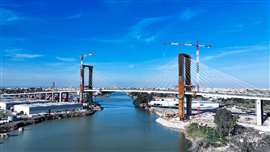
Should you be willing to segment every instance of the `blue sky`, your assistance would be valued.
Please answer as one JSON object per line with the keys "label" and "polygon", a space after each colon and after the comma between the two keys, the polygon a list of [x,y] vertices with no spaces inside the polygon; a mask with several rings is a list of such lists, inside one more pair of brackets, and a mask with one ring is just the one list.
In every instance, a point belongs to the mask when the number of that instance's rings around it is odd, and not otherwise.
{"label": "blue sky", "polygon": [[[88,58],[86,62],[95,65],[95,73],[94,77],[96,86],[145,86],[149,85],[160,86],[173,85],[177,79],[176,57],[179,52],[190,53],[194,59],[195,49],[190,47],[175,47],[164,44],[169,41],[192,42],[198,40],[203,43],[209,43],[213,45],[211,49],[201,48],[202,79],[215,84],[219,87],[228,87],[223,84],[236,83],[242,86],[251,85],[255,87],[269,88],[270,84],[269,25],[269,0],[240,0],[236,3],[232,0],[223,0],[217,2],[208,0],[200,1],[168,0],[95,0],[88,1],[80,0],[73,1],[59,0],[0,0],[0,41],[1,61],[0,71],[1,75],[0,86],[50,86],[54,80],[58,86],[72,86],[77,87],[79,83],[79,56],[83,53],[95,52],[95,56]],[[221,78],[216,83],[206,76],[210,73],[216,77]],[[227,77],[227,81],[220,83],[223,76]],[[205,67],[211,67],[212,71]]]}

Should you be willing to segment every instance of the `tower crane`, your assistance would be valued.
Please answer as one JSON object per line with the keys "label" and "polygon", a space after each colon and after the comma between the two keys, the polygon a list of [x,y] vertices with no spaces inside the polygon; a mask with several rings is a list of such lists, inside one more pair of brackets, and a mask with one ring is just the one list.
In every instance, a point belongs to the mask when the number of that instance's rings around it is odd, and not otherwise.
{"label": "tower crane", "polygon": [[200,78],[200,72],[199,74],[200,70],[200,48],[202,47],[206,48],[210,48],[213,46],[209,44],[200,44],[199,41],[194,42],[196,43],[191,43],[175,42],[169,42],[169,45],[174,46],[188,46],[195,47],[196,51],[196,88],[197,92],[199,92]]}
{"label": "tower crane", "polygon": [[80,58],[81,64],[82,65],[83,64],[83,60],[87,57],[95,55],[92,53],[88,53],[90,54],[81,54]]}

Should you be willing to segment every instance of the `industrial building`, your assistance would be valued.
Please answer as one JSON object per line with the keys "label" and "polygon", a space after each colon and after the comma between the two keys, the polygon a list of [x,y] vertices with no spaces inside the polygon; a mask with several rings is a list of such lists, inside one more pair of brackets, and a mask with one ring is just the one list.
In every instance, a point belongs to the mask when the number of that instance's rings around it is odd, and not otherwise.
{"label": "industrial building", "polygon": [[44,100],[15,100],[17,101],[12,100],[9,100],[5,101],[1,101],[0,104],[0,109],[4,110],[8,110],[12,109],[15,105],[27,104],[40,103],[47,103],[50,101]]}
{"label": "industrial building", "polygon": [[[159,107],[172,108],[176,108],[178,107],[178,103],[177,98],[153,98],[155,99],[149,102],[149,106],[154,107]],[[217,103],[205,100],[193,100],[192,103],[191,108],[194,109],[207,110],[216,109],[220,107],[219,103]],[[186,104],[184,104],[184,108],[186,108]],[[186,103],[185,99],[184,102],[185,103]]]}
{"label": "industrial building", "polygon": [[82,109],[83,107],[84,106],[80,103],[68,102],[59,102],[57,103],[45,103],[27,104],[15,105],[14,107],[14,111],[18,113],[23,112],[23,113],[28,115],[49,113],[53,112],[57,112],[68,111]]}

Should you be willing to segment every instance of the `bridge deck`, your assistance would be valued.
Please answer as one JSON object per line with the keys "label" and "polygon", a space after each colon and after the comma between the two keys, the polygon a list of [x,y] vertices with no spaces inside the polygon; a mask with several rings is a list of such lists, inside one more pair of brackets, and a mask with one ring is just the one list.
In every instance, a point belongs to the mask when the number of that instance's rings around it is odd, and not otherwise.
{"label": "bridge deck", "polygon": [[[260,100],[270,101],[270,96],[255,95],[241,94],[226,94],[220,93],[202,92],[185,92],[186,95],[201,96],[209,97],[226,98],[248,99],[255,100],[259,99]],[[148,90],[130,89],[94,89],[90,90],[85,90],[85,92],[115,92],[134,93],[151,93],[170,94],[178,94],[178,91],[170,90]],[[9,94],[1,94],[4,96],[9,96],[26,95],[43,94],[62,93],[79,93],[79,90],[58,90],[54,91],[38,92],[21,93]]]}
{"label": "bridge deck", "polygon": [[[220,93],[202,92],[185,92],[186,95],[199,96],[209,97],[226,98],[246,99],[256,100],[256,111],[257,121],[257,125],[262,125],[263,123],[263,118],[262,120],[263,113],[262,102],[260,101],[270,101],[270,97],[268,96],[257,95],[235,94],[224,94]],[[151,93],[170,94],[178,94],[178,91],[172,90],[158,90],[130,89],[94,89],[90,90],[85,90],[85,92],[115,92],[134,93]],[[28,95],[43,94],[47,94],[60,93],[58,94],[67,93],[75,93],[79,94],[79,90],[55,90],[57,91],[39,92],[24,93],[8,94],[2,94],[2,96],[9,96]]]}

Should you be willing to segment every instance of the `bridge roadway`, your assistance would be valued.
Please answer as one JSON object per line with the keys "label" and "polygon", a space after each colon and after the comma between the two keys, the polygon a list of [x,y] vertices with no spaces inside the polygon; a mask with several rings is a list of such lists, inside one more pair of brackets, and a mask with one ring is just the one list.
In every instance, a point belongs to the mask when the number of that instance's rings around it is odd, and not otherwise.
{"label": "bridge roadway", "polygon": [[[226,98],[245,99],[255,100],[260,99],[258,100],[270,101],[270,96],[266,96],[250,94],[227,94],[221,93],[203,92],[185,92],[186,95],[201,96],[207,97]],[[133,93],[151,93],[170,94],[178,94],[178,91],[174,90],[162,90],[134,89],[94,89],[90,90],[84,90],[84,92],[114,92]],[[26,95],[45,94],[50,94],[55,93],[53,94],[61,93],[59,94],[66,93],[75,93],[79,94],[79,90],[77,89],[75,90],[60,90],[48,91],[36,92],[20,93],[6,94],[2,94],[2,96],[13,96]]]}
{"label": "bridge roadway", "polygon": [[[256,102],[256,109],[257,125],[262,125],[263,123],[263,108],[262,101],[270,101],[270,96],[255,95],[243,94],[226,94],[220,93],[202,92],[185,92],[185,95],[199,96],[208,97],[221,98],[230,99],[228,98],[240,99],[255,100]],[[174,90],[162,90],[134,89],[94,89],[90,90],[84,90],[84,92],[115,92],[134,93],[151,93],[170,94],[178,94],[178,91]],[[13,96],[28,95],[47,94],[60,94],[60,98],[62,93],[75,93],[79,94],[79,90],[75,89],[77,90],[57,90],[53,91],[35,92],[23,93],[7,94],[3,94],[0,96]]]}

